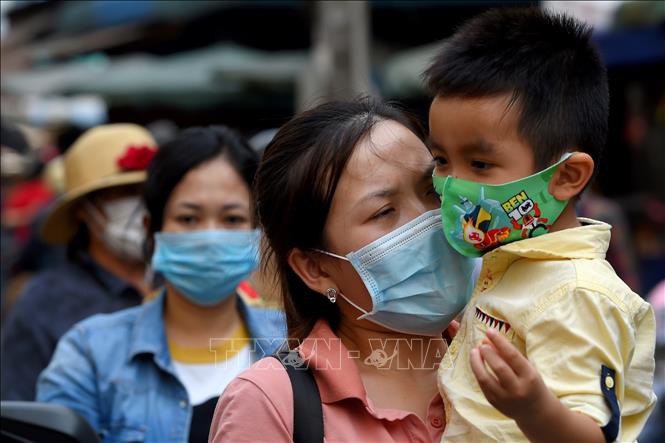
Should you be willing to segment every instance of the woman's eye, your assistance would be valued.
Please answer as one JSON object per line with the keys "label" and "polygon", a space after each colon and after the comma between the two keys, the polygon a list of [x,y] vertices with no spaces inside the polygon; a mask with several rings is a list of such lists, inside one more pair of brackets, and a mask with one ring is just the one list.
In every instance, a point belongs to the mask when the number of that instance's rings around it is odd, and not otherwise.
{"label": "woman's eye", "polygon": [[225,223],[232,225],[236,225],[243,224],[247,222],[247,218],[240,216],[228,216],[224,219]]}
{"label": "woman's eye", "polygon": [[490,168],[492,165],[489,163],[481,161],[473,161],[472,160],[471,165],[474,169],[484,170]]}
{"label": "woman's eye", "polygon": [[194,224],[198,221],[196,216],[189,215],[182,215],[177,217],[177,220],[179,223],[189,225]]}
{"label": "woman's eye", "polygon": [[393,212],[394,212],[394,209],[389,207],[390,208],[386,208],[380,211],[374,215],[372,217],[373,220],[380,219],[387,216],[388,215]]}

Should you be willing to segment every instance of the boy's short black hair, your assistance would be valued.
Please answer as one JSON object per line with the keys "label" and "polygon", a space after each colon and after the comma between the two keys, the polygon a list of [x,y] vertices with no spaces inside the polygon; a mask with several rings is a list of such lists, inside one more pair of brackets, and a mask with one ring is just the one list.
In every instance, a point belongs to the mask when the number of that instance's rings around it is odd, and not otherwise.
{"label": "boy's short black hair", "polygon": [[429,89],[437,95],[446,97],[478,98],[508,93],[512,95],[511,105],[516,103],[519,114],[519,133],[533,148],[536,167],[543,168],[572,148],[588,153],[594,160],[596,173],[608,130],[609,96],[606,70],[590,40],[591,27],[563,14],[554,14],[535,8],[500,8],[487,11],[463,24],[446,42],[423,75]]}

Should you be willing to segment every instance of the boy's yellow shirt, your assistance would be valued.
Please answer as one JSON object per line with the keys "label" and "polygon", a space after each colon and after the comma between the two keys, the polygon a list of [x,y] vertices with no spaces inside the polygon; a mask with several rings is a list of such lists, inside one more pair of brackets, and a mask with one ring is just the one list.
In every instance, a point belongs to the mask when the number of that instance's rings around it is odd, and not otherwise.
{"label": "boy's yellow shirt", "polygon": [[[655,323],[653,309],[618,277],[605,258],[610,238],[610,225],[580,217],[581,226],[511,243],[484,255],[482,269],[474,292],[464,314],[460,329],[446,353],[439,369],[439,386],[444,400],[447,423],[442,441],[451,442],[499,441],[504,442],[527,441],[515,423],[499,412],[487,402],[471,370],[469,360],[470,350],[483,340],[488,327],[498,328],[535,367],[550,390],[570,409],[590,416],[603,428],[613,417],[602,389],[615,391],[620,413],[620,425],[617,441],[635,441],[657,399],[652,390],[654,367]],[[600,369],[604,366],[617,372],[613,377]]]}

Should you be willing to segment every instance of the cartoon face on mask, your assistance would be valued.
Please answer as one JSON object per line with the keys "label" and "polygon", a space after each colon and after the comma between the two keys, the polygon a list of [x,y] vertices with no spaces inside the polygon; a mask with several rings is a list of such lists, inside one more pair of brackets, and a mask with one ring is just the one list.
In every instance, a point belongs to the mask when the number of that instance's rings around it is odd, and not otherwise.
{"label": "cartoon face on mask", "polygon": [[519,180],[499,185],[484,184],[460,179],[451,176],[445,177],[433,176],[435,189],[442,199],[441,211],[446,239],[455,250],[468,257],[477,257],[499,246],[518,240],[538,236],[549,232],[552,226],[566,206],[568,201],[559,201],[548,192],[549,183],[557,167],[573,154],[567,153],[557,163],[542,171]]}

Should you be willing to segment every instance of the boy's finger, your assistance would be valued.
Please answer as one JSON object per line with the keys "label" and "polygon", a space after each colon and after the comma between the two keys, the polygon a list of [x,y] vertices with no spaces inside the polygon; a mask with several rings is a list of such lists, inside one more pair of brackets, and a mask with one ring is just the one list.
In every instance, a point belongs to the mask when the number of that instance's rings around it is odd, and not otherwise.
{"label": "boy's finger", "polygon": [[512,369],[518,376],[529,370],[529,364],[527,359],[504,337],[500,333],[490,327],[487,331],[486,335],[492,343],[494,347],[502,358]]}
{"label": "boy's finger", "polygon": [[510,391],[516,388],[518,383],[517,377],[513,370],[493,348],[487,345],[482,345],[480,348],[480,353],[482,358],[490,367],[496,376],[500,385],[505,389]]}
{"label": "boy's finger", "polygon": [[470,364],[479,386],[491,405],[501,392],[501,389],[499,383],[494,376],[487,371],[478,348],[471,349],[470,358]]}
{"label": "boy's finger", "polygon": [[449,325],[447,329],[448,335],[452,338],[454,338],[458,331],[459,331],[460,325],[459,321],[455,320],[452,320]]}

